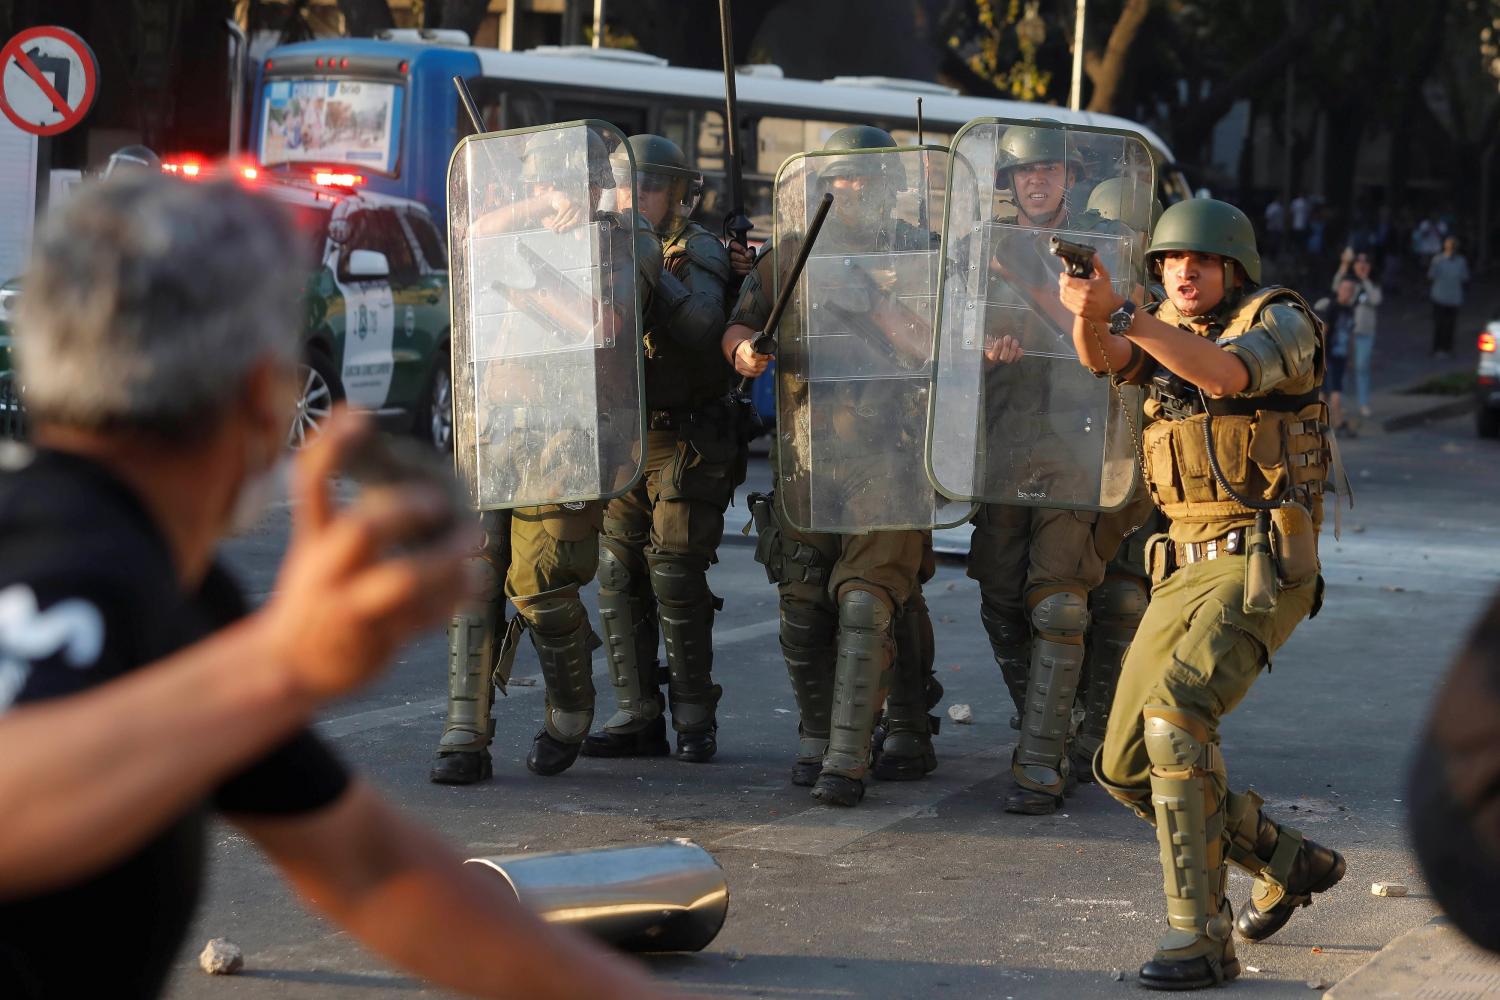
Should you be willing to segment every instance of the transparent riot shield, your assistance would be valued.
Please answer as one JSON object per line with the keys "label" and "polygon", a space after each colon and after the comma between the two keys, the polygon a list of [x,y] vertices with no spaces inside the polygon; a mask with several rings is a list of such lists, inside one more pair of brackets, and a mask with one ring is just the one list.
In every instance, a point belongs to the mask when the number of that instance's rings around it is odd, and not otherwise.
{"label": "transparent riot shield", "polygon": [[1092,248],[1122,294],[1140,301],[1155,170],[1147,145],[1135,134],[1047,122],[982,119],[968,123],[955,138],[951,159],[926,470],[939,492],[955,499],[1039,507],[1111,510],[1126,503],[1138,474],[1133,436],[1140,393],[1094,376],[1080,362],[1072,340],[1073,317],[1060,303],[1057,280],[1065,265],[1048,248],[1053,237]]}
{"label": "transparent riot shield", "polygon": [[448,171],[455,464],[477,510],[601,499],[621,494],[639,478],[644,460],[643,375],[633,216],[611,211],[616,187],[633,185],[634,166],[623,136],[606,123],[591,121],[467,137],[456,149]]}
{"label": "transparent riot shield", "polygon": [[934,146],[801,154],[782,164],[774,194],[774,244],[778,277],[787,274],[824,192],[832,192],[834,201],[777,332],[778,472],[777,496],[790,523],[805,530],[843,534],[884,529],[922,529],[961,522],[971,510],[936,493],[926,479],[924,457],[939,255],[936,225],[941,216],[948,153]]}

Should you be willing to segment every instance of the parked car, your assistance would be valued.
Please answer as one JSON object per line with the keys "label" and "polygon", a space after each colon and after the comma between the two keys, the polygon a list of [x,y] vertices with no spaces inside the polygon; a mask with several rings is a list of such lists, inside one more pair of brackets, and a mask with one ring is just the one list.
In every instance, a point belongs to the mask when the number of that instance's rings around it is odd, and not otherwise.
{"label": "parked car", "polygon": [[1477,434],[1484,438],[1500,438],[1500,321],[1490,321],[1478,339],[1478,361],[1476,393]]}

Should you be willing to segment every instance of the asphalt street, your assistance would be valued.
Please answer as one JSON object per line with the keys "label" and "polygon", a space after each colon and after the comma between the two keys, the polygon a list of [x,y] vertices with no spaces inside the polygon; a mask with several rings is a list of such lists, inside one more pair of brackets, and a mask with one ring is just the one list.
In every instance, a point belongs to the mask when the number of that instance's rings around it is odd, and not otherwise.
{"label": "asphalt street", "polygon": [[[776,641],[776,596],[738,533],[747,516],[742,502],[732,509],[712,586],[726,601],[716,629],[717,677],[727,692],[720,707],[720,754],[711,764],[582,760],[561,777],[532,777],[522,763],[542,707],[533,654],[523,649],[511,695],[498,704],[494,780],[468,789],[431,785],[425,777],[441,727],[446,652],[441,634],[425,635],[371,690],[330,708],[318,727],[353,767],[469,855],[691,839],[711,850],[726,871],[731,895],[729,922],[706,952],[652,960],[658,975],[692,993],[720,997],[1096,997],[1138,991],[1134,973],[1165,925],[1157,851],[1152,831],[1089,784],[1051,818],[1017,817],[1000,811],[1013,739],[1009,704],[978,619],[978,592],[958,561],[945,561],[929,588],[945,702],[972,705],[973,725],[943,724],[939,771],[920,783],[874,783],[860,808],[831,811],[788,782],[797,716]],[[1325,526],[1326,605],[1318,619],[1304,624],[1223,729],[1231,783],[1256,787],[1280,817],[1347,855],[1348,877],[1267,944],[1241,944],[1238,995],[1303,997],[1346,976],[1394,937],[1428,920],[1434,910],[1405,844],[1403,793],[1407,762],[1432,693],[1469,624],[1500,582],[1500,443],[1477,441],[1467,418],[1343,445],[1358,495],[1337,542]],[[174,998],[406,998],[444,995],[389,969],[346,934],[301,908],[244,836],[218,825],[211,846],[211,883],[169,995]],[[228,556],[254,594],[269,593],[289,522],[284,506],[260,530],[229,545]],[[244,947],[247,969],[235,978],[210,978],[196,969],[196,952],[220,935]],[[1375,898],[1370,883],[1398,879],[1413,887],[1406,898]],[[1248,898],[1249,880],[1235,874],[1229,887],[1236,906]],[[608,681],[596,660],[600,715],[607,716]],[[765,482],[765,462],[752,464],[750,487]]]}

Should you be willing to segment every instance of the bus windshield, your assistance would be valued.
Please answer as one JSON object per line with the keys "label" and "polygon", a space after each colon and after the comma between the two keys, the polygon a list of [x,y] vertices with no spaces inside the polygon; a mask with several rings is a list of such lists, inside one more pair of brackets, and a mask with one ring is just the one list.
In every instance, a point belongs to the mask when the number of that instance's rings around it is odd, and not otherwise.
{"label": "bus windshield", "polygon": [[344,79],[282,79],[268,81],[264,91],[259,160],[265,166],[315,161],[319,164],[356,166],[364,170],[391,175],[397,173],[403,87],[394,83]]}

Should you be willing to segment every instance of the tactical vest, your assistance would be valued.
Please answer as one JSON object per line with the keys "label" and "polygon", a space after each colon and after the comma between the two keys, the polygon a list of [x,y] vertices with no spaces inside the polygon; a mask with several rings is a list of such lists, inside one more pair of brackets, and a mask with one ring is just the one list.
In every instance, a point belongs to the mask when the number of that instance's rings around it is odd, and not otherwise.
{"label": "tactical vest", "polygon": [[[1292,496],[1309,508],[1316,523],[1321,523],[1324,493],[1332,459],[1326,406],[1318,397],[1324,374],[1324,328],[1303,298],[1291,289],[1273,287],[1257,290],[1233,307],[1218,342],[1231,342],[1254,328],[1264,309],[1276,301],[1292,302],[1305,310],[1318,338],[1312,371],[1294,376],[1280,390],[1252,397],[1200,398],[1197,388],[1158,367],[1145,408],[1149,423],[1143,434],[1145,473],[1154,501],[1174,524],[1224,524],[1226,528],[1252,520],[1256,511],[1233,496],[1256,501],[1277,501]],[[1183,318],[1168,299],[1154,309],[1156,317],[1169,324],[1184,326]],[[1210,442],[1220,470],[1229,490],[1218,480],[1210,458]]]}
{"label": "tactical vest", "polygon": [[[653,410],[694,409],[724,397],[732,386],[734,372],[723,358],[718,341],[723,325],[718,324],[713,336],[705,338],[705,348],[693,351],[665,332],[652,329],[649,313],[647,323],[648,331],[644,337],[646,405]],[[716,238],[700,225],[690,222],[665,242],[661,250],[663,270],[670,272],[694,291],[705,282],[718,281],[722,286],[725,277],[714,275],[693,260],[689,252],[689,242],[702,239],[717,242]]]}

